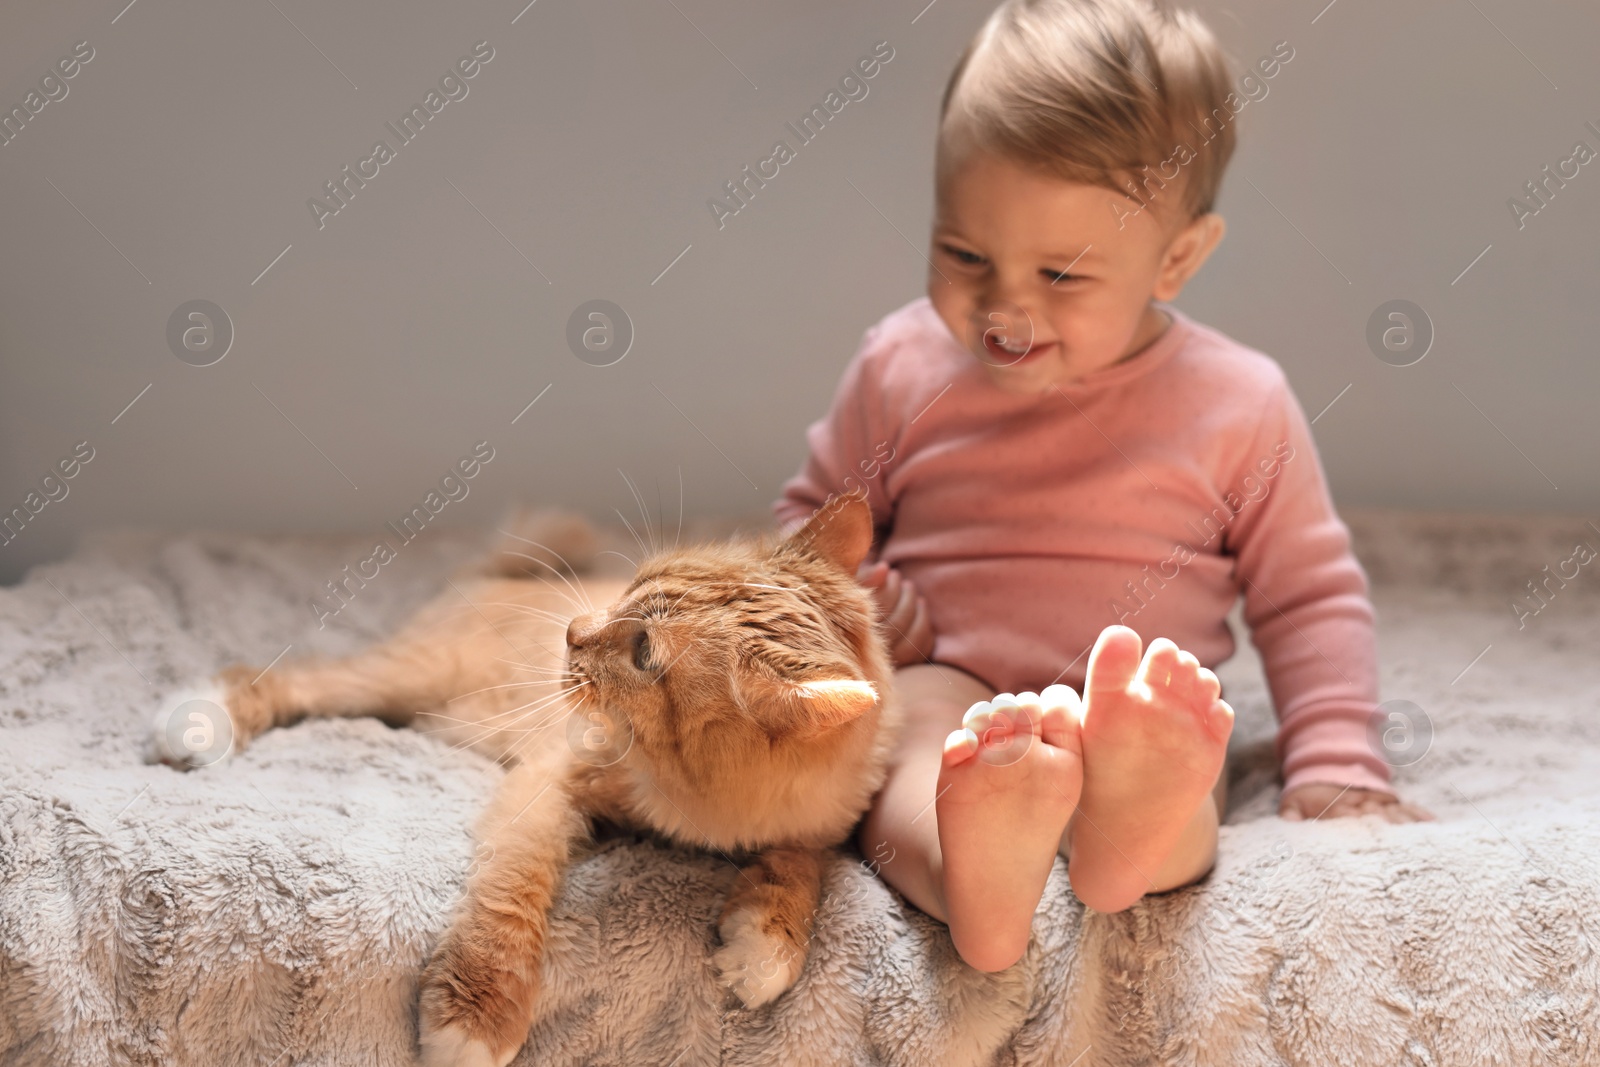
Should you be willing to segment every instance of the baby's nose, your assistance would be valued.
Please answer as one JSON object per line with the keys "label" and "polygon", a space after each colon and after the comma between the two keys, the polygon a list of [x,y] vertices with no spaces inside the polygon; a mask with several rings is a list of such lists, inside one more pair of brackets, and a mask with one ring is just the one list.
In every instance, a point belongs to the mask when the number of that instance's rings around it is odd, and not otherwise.
{"label": "baby's nose", "polygon": [[1031,344],[1036,332],[1036,325],[1033,315],[1024,306],[999,296],[991,296],[978,303],[973,312],[972,325],[974,333],[980,338],[992,336],[999,344]]}

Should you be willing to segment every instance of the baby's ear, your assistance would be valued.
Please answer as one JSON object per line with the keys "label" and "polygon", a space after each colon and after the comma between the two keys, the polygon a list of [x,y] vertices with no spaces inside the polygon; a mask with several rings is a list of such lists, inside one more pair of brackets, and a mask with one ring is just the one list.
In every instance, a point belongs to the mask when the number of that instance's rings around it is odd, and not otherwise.
{"label": "baby's ear", "polygon": [[849,676],[848,670],[816,669],[801,680],[775,678],[758,668],[735,680],[735,697],[742,708],[775,736],[783,735],[810,738],[857,719],[878,704],[878,693],[873,683]]}
{"label": "baby's ear", "polygon": [[839,568],[853,579],[861,563],[871,548],[873,533],[873,518],[865,492],[858,488],[846,494],[833,494],[803,526],[789,537],[787,544],[808,549]]}

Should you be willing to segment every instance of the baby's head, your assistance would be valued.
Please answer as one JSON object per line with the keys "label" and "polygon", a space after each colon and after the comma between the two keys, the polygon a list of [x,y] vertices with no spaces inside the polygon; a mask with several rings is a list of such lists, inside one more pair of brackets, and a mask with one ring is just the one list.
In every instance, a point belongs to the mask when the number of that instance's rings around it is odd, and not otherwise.
{"label": "baby's head", "polygon": [[1018,392],[1040,392],[1121,360],[1156,338],[1167,323],[1150,302],[1172,300],[1222,237],[1223,223],[1211,208],[1235,142],[1228,64],[1211,32],[1192,13],[1172,11],[1157,0],[1006,0],[985,23],[959,60],[944,94],[936,153],[936,207],[928,287],[931,302],[952,333],[980,354],[996,384]]}

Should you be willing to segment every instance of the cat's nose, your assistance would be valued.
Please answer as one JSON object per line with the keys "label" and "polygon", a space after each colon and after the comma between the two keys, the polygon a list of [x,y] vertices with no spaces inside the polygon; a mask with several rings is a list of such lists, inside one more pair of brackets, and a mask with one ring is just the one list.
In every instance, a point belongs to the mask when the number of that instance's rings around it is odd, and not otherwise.
{"label": "cat's nose", "polygon": [[580,649],[592,642],[603,626],[604,620],[601,613],[591,613],[575,617],[569,622],[566,638],[569,648]]}

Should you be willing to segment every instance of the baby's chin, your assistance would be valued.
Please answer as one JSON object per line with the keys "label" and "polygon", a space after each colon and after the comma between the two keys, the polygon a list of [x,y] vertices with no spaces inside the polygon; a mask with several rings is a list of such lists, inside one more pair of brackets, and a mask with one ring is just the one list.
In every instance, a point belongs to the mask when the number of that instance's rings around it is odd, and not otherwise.
{"label": "baby's chin", "polygon": [[1036,394],[1067,386],[1089,375],[1133,357],[1118,357],[1112,349],[1104,354],[1085,354],[1075,349],[1070,358],[1062,354],[1061,344],[1057,342],[1050,351],[1037,358],[1007,365],[996,364],[983,356],[978,356],[991,382],[1004,391],[1017,394]]}
{"label": "baby's chin", "polygon": [[1065,365],[1056,351],[1041,359],[1007,366],[998,366],[979,356],[990,382],[1003,391],[1020,395],[1026,395],[1052,391],[1058,385],[1063,384],[1075,377]]}

